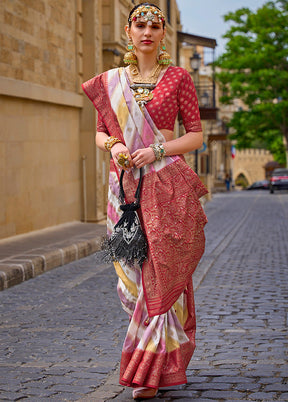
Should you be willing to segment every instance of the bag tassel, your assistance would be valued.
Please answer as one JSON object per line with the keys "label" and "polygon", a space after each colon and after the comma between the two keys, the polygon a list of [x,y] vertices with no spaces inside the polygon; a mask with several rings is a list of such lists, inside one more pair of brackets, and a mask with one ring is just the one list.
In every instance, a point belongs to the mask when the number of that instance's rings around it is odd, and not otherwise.
{"label": "bag tassel", "polygon": [[[147,242],[142,230],[140,221],[136,211],[140,207],[139,200],[141,182],[142,176],[140,171],[140,177],[138,186],[135,194],[136,202],[129,204],[124,204],[120,205],[120,208],[123,212],[122,216],[114,227],[111,237],[104,240],[102,248],[105,251],[104,258],[106,262],[124,261],[127,265],[132,266],[136,263],[140,265],[141,267],[147,256]],[[120,181],[120,198],[124,200],[124,192],[122,184],[123,174],[121,174]]]}

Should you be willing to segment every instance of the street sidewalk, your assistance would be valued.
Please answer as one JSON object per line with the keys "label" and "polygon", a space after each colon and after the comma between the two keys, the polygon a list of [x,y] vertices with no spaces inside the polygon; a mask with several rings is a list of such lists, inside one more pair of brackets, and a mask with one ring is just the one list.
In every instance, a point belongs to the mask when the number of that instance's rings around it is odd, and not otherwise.
{"label": "street sidewalk", "polygon": [[[195,401],[199,402],[248,401],[288,401],[287,380],[287,314],[288,308],[287,289],[288,233],[287,229],[288,211],[288,192],[270,193],[266,191],[235,192],[215,194],[212,201],[204,206],[209,221],[205,228],[206,244],[205,252],[193,276],[197,325],[196,338],[196,349],[186,371],[188,384],[161,389],[153,401]],[[16,401],[26,399],[30,402],[48,401],[115,402],[132,402],[132,390],[119,385],[119,361],[129,319],[122,308],[116,289],[118,279],[113,266],[104,262],[102,252],[96,253],[50,271],[0,293],[1,332],[0,337],[0,400]],[[93,224],[91,228],[83,226],[83,231],[95,233]],[[67,237],[72,241],[77,234],[71,230]],[[51,244],[60,240],[58,236]],[[42,248],[43,242],[36,247]]]}
{"label": "street sidewalk", "polygon": [[0,240],[0,291],[37,276],[42,273],[71,262],[80,259],[100,250],[101,246],[102,238],[106,233],[106,222],[97,223],[90,223],[74,222],[56,226],[41,230]]}
{"label": "street sidewalk", "polygon": [[[85,223],[78,221],[68,223],[20,235],[15,236],[0,240],[0,291],[28,280],[50,270],[88,256],[100,250],[103,237],[106,235],[106,219],[98,223]],[[204,207],[207,201],[204,196],[200,201]]]}

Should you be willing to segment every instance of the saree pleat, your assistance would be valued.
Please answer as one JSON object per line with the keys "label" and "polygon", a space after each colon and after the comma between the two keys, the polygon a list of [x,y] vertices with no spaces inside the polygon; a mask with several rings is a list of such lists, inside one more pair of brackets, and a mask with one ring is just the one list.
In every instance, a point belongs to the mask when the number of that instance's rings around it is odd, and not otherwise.
{"label": "saree pleat", "polygon": [[[115,268],[119,278],[117,289],[123,308],[131,317],[126,337],[123,346],[120,370],[120,384],[128,386],[145,386],[154,388],[182,384],[187,382],[185,371],[195,348],[195,335],[196,327],[192,283],[190,283],[170,310],[166,313],[149,318],[143,290],[140,267],[127,267],[117,262]],[[137,299],[135,299],[135,292],[136,288],[138,293]],[[130,270],[128,276],[126,270]]]}

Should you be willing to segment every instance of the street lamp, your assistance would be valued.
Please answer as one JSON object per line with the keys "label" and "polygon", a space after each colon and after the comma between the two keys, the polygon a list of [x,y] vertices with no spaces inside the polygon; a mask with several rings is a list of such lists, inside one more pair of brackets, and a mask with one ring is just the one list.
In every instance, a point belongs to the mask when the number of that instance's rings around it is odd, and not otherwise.
{"label": "street lamp", "polygon": [[204,108],[208,107],[209,103],[209,95],[206,90],[202,95],[201,93],[200,102],[201,106],[205,107]]}
{"label": "street lamp", "polygon": [[201,55],[195,51],[194,52],[194,53],[192,57],[190,57],[190,65],[193,71],[198,71],[201,65]]}

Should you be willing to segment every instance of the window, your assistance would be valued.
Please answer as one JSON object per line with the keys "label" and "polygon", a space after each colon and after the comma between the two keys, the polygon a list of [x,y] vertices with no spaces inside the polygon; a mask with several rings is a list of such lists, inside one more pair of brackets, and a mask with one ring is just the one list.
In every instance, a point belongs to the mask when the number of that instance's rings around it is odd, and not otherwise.
{"label": "window", "polygon": [[171,0],[167,0],[166,4],[166,8],[167,20],[170,25],[171,23]]}

